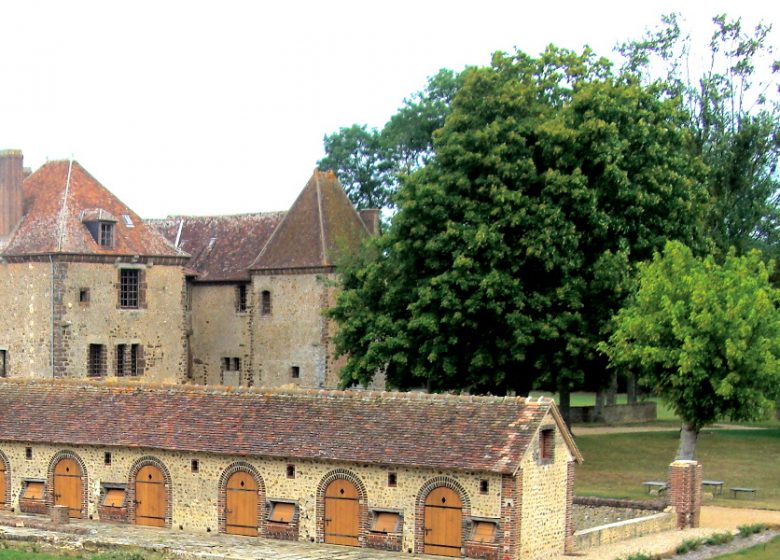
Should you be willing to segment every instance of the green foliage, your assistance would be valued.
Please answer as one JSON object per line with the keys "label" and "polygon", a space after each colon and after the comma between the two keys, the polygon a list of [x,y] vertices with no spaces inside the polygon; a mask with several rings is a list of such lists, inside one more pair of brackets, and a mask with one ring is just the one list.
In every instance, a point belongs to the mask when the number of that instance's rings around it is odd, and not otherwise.
{"label": "green foliage", "polygon": [[646,553],[640,552],[638,553],[634,553],[620,559],[621,560],[659,560],[661,556],[648,554]]}
{"label": "green foliage", "polygon": [[728,531],[723,533],[716,533],[711,535],[704,540],[704,544],[711,546],[718,546],[730,543],[734,540],[734,535]]}
{"label": "green foliage", "polygon": [[771,410],[780,385],[780,314],[777,309],[779,292],[768,282],[772,266],[764,264],[757,250],[739,258],[731,252],[720,266],[712,257],[696,258],[686,246],[676,242],[668,242],[662,254],[656,254],[651,263],[639,266],[639,287],[635,298],[617,314],[615,331],[607,344],[600,345],[614,367],[632,366],[641,372],[640,381],[662,397],[695,432],[719,419],[752,420],[766,417]]}
{"label": "green foliage", "polygon": [[582,380],[585,370],[603,369],[603,357],[594,352],[595,343],[609,330],[609,320],[627,294],[633,263],[648,258],[669,237],[700,245],[701,206],[707,195],[698,185],[703,169],[695,155],[685,152],[689,141],[678,102],[660,91],[613,74],[609,63],[587,50],[580,54],[551,47],[537,59],[520,52],[510,55],[496,53],[489,68],[468,69],[443,127],[434,135],[435,158],[404,180],[396,198],[398,210],[388,231],[375,242],[361,265],[345,272],[343,291],[332,314],[341,324],[336,338],[337,350],[350,356],[341,378],[345,385],[370,381],[376,371],[384,370],[391,386],[501,393],[510,390],[525,392],[539,379],[567,387]]}
{"label": "green foliage", "polygon": [[780,185],[777,163],[780,152],[780,97],[771,77],[780,67],[771,57],[770,26],[761,23],[752,31],[744,30],[740,19],[730,20],[723,14],[713,18],[714,30],[709,43],[709,62],[699,71],[689,55],[695,48],[689,36],[683,34],[677,15],[671,14],[663,17],[661,27],[640,40],[625,43],[618,49],[626,58],[626,70],[648,79],[661,77],[669,91],[683,99],[690,115],[689,125],[693,133],[696,149],[708,166],[707,182],[711,195],[709,232],[723,255],[733,246],[741,254],[753,248],[760,248],[775,256],[780,255],[780,226],[778,200]]}
{"label": "green foliage", "polygon": [[740,537],[744,538],[749,536],[755,534],[765,531],[768,527],[762,523],[756,523],[758,524],[742,525],[738,526],[738,533]]}
{"label": "green foliage", "polygon": [[705,539],[701,538],[697,538],[693,539],[686,539],[675,548],[675,553],[679,555],[688,553],[697,549],[705,543]]}
{"label": "green foliage", "polygon": [[402,106],[381,131],[356,124],[325,136],[324,141],[325,157],[317,163],[320,168],[334,170],[353,203],[359,208],[381,208],[394,206],[393,197],[401,178],[427,163],[433,155],[433,133],[443,126],[446,117],[449,113],[452,100],[460,86],[460,76],[451,70],[443,69],[429,79],[426,89],[405,99]]}

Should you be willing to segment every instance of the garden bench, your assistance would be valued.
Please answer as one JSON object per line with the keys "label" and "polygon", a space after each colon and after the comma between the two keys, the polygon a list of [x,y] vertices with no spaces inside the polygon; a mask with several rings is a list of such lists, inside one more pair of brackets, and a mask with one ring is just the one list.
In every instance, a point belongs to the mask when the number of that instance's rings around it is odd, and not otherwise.
{"label": "garden bench", "polygon": [[660,481],[646,481],[642,484],[648,488],[648,494],[656,493],[654,494],[660,494],[667,490],[668,486],[666,482]]}
{"label": "garden bench", "polygon": [[734,499],[736,499],[738,494],[741,493],[752,494],[754,497],[757,493],[757,489],[745,487],[733,487],[729,489],[733,494]]}
{"label": "garden bench", "polygon": [[724,481],[720,480],[702,480],[702,487],[713,487],[713,495],[721,495],[723,489]]}

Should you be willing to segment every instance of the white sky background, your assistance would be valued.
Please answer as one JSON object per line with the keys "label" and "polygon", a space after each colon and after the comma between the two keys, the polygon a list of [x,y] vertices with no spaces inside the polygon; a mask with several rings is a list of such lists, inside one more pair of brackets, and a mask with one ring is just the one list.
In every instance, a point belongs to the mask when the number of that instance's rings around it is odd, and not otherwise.
{"label": "white sky background", "polygon": [[[706,1],[480,1],[382,0],[301,2],[199,1],[0,1],[0,148],[22,148],[26,165],[36,169],[48,159],[68,159],[71,155],[142,217],[162,217],[169,214],[224,214],[288,209],[323,154],[322,135],[357,122],[381,128],[408,95],[425,87],[426,78],[444,66],[459,71],[466,65],[487,65],[492,51],[519,48],[535,56],[549,43],[577,50],[587,43],[598,53],[613,58],[612,47],[619,41],[637,37],[660,21],[661,14],[677,10],[706,39],[712,31],[711,17],[719,12],[741,17],[750,29],[760,20],[778,25],[780,5],[776,0]],[[779,59],[778,29],[770,36]]]}

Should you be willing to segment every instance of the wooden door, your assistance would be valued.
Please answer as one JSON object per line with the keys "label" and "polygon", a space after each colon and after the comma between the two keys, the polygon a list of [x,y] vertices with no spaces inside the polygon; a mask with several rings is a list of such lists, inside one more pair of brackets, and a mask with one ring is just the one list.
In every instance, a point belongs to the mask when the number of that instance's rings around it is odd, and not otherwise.
{"label": "wooden door", "polygon": [[227,533],[248,536],[258,536],[258,486],[253,476],[247,472],[239,471],[231,475],[227,482],[226,488],[225,515]]}
{"label": "wooden door", "polygon": [[78,464],[74,459],[63,458],[56,465],[54,471],[54,506],[67,506],[70,518],[81,518],[82,484],[82,473]]}
{"label": "wooden door", "polygon": [[161,470],[151,464],[143,467],[137,472],[135,483],[135,512],[136,524],[141,525],[164,527],[166,523],[167,499],[167,494],[164,477]]}
{"label": "wooden door", "polygon": [[0,508],[4,508],[2,507],[5,506],[6,498],[6,475],[4,462],[0,459]]}
{"label": "wooden door", "polygon": [[326,543],[353,546],[360,546],[358,538],[360,523],[359,495],[356,487],[347,480],[339,479],[329,484],[325,492],[325,502],[324,535]]}
{"label": "wooden door", "polygon": [[457,493],[447,487],[440,487],[433,490],[426,499],[424,517],[424,553],[447,556],[460,556],[462,536],[462,503]]}

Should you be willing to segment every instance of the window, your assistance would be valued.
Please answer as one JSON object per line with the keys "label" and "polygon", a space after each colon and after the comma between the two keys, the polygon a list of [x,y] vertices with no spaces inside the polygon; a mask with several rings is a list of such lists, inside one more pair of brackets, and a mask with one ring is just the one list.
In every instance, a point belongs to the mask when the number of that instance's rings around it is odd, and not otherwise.
{"label": "window", "polygon": [[92,377],[100,377],[106,375],[106,355],[105,346],[100,344],[90,344],[88,351],[87,376]]}
{"label": "window", "polygon": [[261,315],[271,315],[271,294],[269,290],[264,290],[261,294]]}
{"label": "window", "polygon": [[240,358],[236,357],[222,357],[222,371],[240,371],[241,367],[241,362]]}
{"label": "window", "polygon": [[143,374],[143,365],[142,361],[143,351],[143,347],[139,344],[131,344],[130,350],[130,376],[137,376]]}
{"label": "window", "polygon": [[140,281],[141,271],[138,269],[132,269],[122,268],[120,271],[119,294],[119,307],[125,309],[136,309],[140,307]]}
{"label": "window", "polygon": [[113,248],[114,244],[114,224],[110,222],[99,222],[99,230],[98,242],[101,247],[108,248]]}
{"label": "window", "polygon": [[295,477],[295,466],[293,465],[287,465],[286,470],[286,474],[288,479],[294,479]]}
{"label": "window", "polygon": [[104,507],[120,508],[125,506],[126,494],[126,489],[121,487],[104,487],[104,496],[101,505]]}
{"label": "window", "polygon": [[540,460],[544,462],[550,462],[553,460],[554,442],[554,429],[552,428],[541,429],[539,438],[540,454]]}
{"label": "window", "polygon": [[43,500],[45,483],[41,481],[24,480],[23,485],[23,492],[21,498],[29,500]]}
{"label": "window", "polygon": [[90,299],[90,292],[89,288],[80,288],[79,293],[79,303],[86,304],[84,303],[89,303]]}
{"label": "window", "polygon": [[110,466],[112,463],[112,454],[109,452],[105,452],[104,455],[104,465]]}
{"label": "window", "polygon": [[33,452],[31,447],[26,447],[25,450],[25,456],[27,460],[31,460],[33,457]]}
{"label": "window", "polygon": [[373,517],[370,528],[371,532],[388,533],[392,533],[399,532],[401,523],[401,517],[399,512],[381,511],[376,510],[372,511]]}
{"label": "window", "polygon": [[388,475],[387,483],[388,487],[396,487],[397,485],[397,474],[393,472],[389,472]]}
{"label": "window", "polygon": [[241,284],[236,287],[236,311],[240,313],[246,312],[248,308],[247,303],[247,284]]}
{"label": "window", "polygon": [[139,344],[120,344],[116,346],[116,376],[120,377],[127,376],[137,376],[143,373],[143,368],[141,360],[142,356],[142,346]]}
{"label": "window", "polygon": [[0,350],[0,377],[7,377],[7,350]]}
{"label": "window", "polygon": [[484,479],[480,480],[479,487],[480,494],[487,494],[489,491],[489,481]]}
{"label": "window", "polygon": [[478,521],[474,521],[471,535],[469,540],[475,541],[481,543],[494,543],[497,527],[497,523],[490,521],[484,521],[480,520]]}
{"label": "window", "polygon": [[269,521],[280,523],[291,523],[294,519],[296,508],[296,503],[292,502],[275,501],[271,501],[270,506]]}
{"label": "window", "polygon": [[199,471],[199,460],[195,459],[191,459],[191,472],[196,473],[200,472]]}
{"label": "window", "polygon": [[296,379],[300,378],[300,367],[298,366],[292,366],[291,369],[291,378]]}

